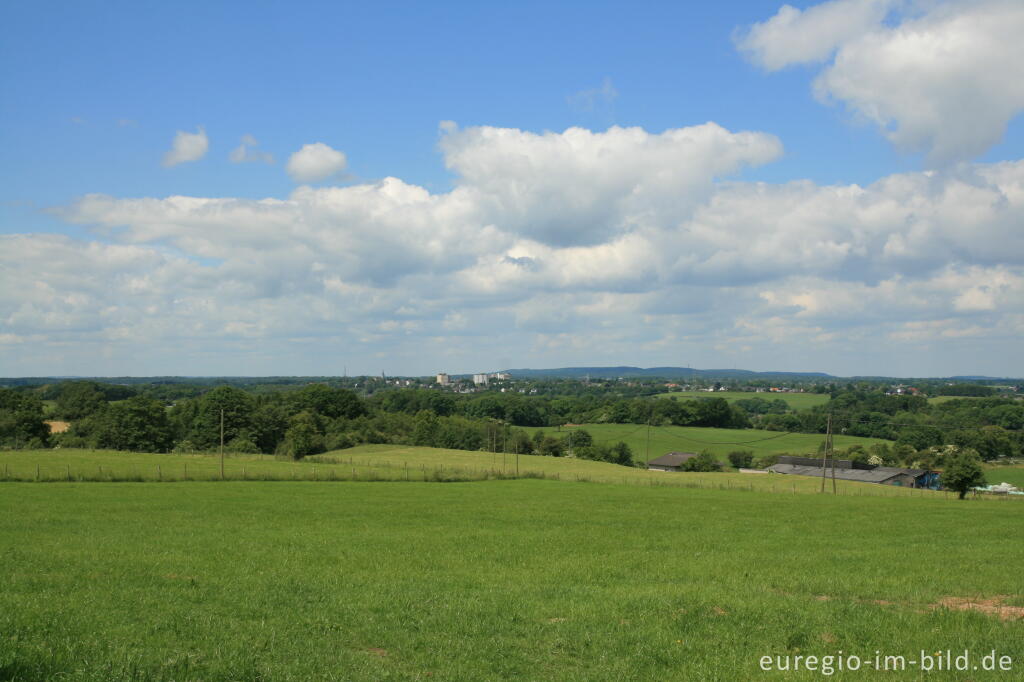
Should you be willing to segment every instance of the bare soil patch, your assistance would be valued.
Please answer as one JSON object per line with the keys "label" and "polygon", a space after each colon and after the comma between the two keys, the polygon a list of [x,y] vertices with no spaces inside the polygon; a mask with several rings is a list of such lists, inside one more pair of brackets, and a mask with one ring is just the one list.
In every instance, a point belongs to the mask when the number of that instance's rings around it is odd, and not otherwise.
{"label": "bare soil patch", "polygon": [[51,434],[58,433],[63,433],[68,431],[71,425],[69,422],[52,420],[43,422],[48,425]]}
{"label": "bare soil patch", "polygon": [[1006,605],[1002,604],[1010,597],[1006,596],[996,596],[985,599],[981,598],[970,598],[949,596],[932,605],[932,609],[945,608],[950,610],[975,611],[998,617],[1002,621],[1016,620],[1024,618],[1024,607]]}

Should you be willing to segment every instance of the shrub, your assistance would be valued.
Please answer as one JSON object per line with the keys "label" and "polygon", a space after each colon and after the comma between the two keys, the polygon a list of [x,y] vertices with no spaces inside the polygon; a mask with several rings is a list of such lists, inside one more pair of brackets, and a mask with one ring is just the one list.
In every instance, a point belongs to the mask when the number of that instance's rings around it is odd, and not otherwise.
{"label": "shrub", "polygon": [[630,448],[625,442],[619,441],[610,448],[610,457],[608,461],[624,466],[634,466],[633,454]]}
{"label": "shrub", "polygon": [[225,450],[229,452],[244,454],[259,454],[261,451],[255,443],[250,439],[244,436],[238,436],[225,445]]}
{"label": "shrub", "polygon": [[696,456],[684,462],[681,468],[684,471],[697,472],[712,472],[721,470],[721,466],[713,454],[706,450]]}
{"label": "shrub", "polygon": [[566,445],[573,449],[589,447],[594,444],[592,436],[586,431],[581,429],[581,430],[570,432],[566,438]]}
{"label": "shrub", "polygon": [[325,445],[328,451],[350,448],[354,446],[355,442],[349,434],[345,433],[329,433],[325,440]]}
{"label": "shrub", "polygon": [[319,454],[326,450],[322,437],[307,425],[302,424],[290,427],[283,445],[283,452],[292,459],[298,460],[310,455]]}
{"label": "shrub", "polygon": [[729,462],[736,468],[748,468],[751,466],[754,456],[752,451],[746,451],[740,450],[731,452],[728,455]]}
{"label": "shrub", "polygon": [[73,448],[88,448],[92,447],[92,443],[85,437],[80,435],[76,435],[69,432],[51,435],[51,442],[54,443],[54,447]]}
{"label": "shrub", "polygon": [[550,436],[544,436],[537,449],[537,454],[548,456],[560,457],[563,453],[563,444],[561,440]]}
{"label": "shrub", "polygon": [[754,468],[765,469],[777,463],[780,456],[778,453],[772,453],[768,454],[762,454],[755,457],[752,461],[751,466]]}

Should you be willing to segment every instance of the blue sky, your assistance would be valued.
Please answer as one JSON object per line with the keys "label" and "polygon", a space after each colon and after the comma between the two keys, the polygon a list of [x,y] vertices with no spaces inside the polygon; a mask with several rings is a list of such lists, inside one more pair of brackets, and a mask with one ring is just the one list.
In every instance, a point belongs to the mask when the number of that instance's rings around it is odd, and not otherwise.
{"label": "blue sky", "polygon": [[[0,374],[331,374],[340,370],[414,374],[582,364],[693,365],[900,375],[1024,374],[1017,338],[1024,329],[1021,216],[1024,145],[1020,4],[1006,1],[837,0],[784,7],[778,2],[688,3],[24,3],[0,9],[0,233],[5,241],[0,308]],[[167,157],[179,132],[188,135],[178,157]]]}

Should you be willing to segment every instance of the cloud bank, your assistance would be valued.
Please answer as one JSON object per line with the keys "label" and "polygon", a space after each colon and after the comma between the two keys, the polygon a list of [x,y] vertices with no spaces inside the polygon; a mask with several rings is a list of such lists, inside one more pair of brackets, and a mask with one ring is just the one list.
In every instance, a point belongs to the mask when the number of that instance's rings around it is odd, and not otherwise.
{"label": "cloud bank", "polygon": [[756,357],[773,367],[862,372],[841,358],[890,363],[873,369],[899,375],[942,371],[921,365],[925,354],[938,364],[963,355],[965,342],[977,350],[978,370],[1024,373],[1019,361],[997,351],[1024,332],[1024,161],[891,175],[867,186],[742,181],[742,169],[778,159],[783,147],[771,134],[728,130],[711,123],[653,133],[636,127],[537,133],[508,128],[444,126],[439,145],[447,167],[457,175],[453,190],[436,193],[393,177],[354,186],[299,187],[284,199],[85,196],[62,210],[63,219],[89,228],[92,239],[33,234],[0,236],[0,309],[7,374],[57,355],[79,363],[77,373],[110,373],[94,366],[128,356],[147,368],[162,357],[187,358],[198,366],[162,369],[179,373],[324,373],[343,363],[408,373],[492,367],[499,356],[534,364],[571,364],[651,358],[649,364],[702,364]]}

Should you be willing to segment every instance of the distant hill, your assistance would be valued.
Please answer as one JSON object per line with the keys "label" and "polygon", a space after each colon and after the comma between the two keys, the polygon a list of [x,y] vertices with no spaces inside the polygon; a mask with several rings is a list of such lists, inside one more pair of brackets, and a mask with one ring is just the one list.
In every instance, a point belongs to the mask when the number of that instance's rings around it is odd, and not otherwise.
{"label": "distant hill", "polygon": [[759,372],[735,369],[700,369],[677,367],[662,367],[642,368],[625,366],[615,367],[577,367],[546,369],[533,369],[525,368],[503,370],[516,378],[569,378],[576,379],[588,376],[592,378],[642,377],[677,378],[736,378],[781,379],[836,378],[831,375],[819,372]]}

